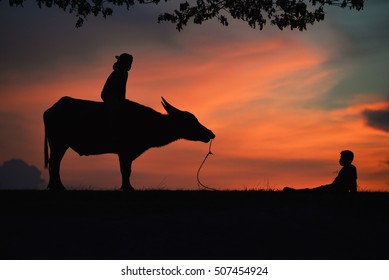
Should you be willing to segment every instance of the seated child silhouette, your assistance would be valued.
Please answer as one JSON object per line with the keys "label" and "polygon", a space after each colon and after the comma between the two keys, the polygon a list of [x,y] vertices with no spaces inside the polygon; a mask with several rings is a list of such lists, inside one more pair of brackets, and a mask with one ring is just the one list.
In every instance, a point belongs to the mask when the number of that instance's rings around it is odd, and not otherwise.
{"label": "seated child silhouette", "polygon": [[110,134],[113,140],[117,140],[120,133],[121,127],[121,121],[123,117],[123,109],[126,99],[126,87],[128,76],[128,72],[132,66],[133,58],[131,54],[124,53],[119,56],[116,56],[117,61],[113,65],[113,72],[110,74],[105,83],[103,89],[101,93],[101,97],[104,102],[106,110],[107,116],[108,124],[111,130]]}
{"label": "seated child silhouette", "polygon": [[283,191],[302,191],[333,192],[342,193],[353,192],[357,192],[357,169],[352,163],[354,156],[353,151],[345,150],[340,153],[341,155],[339,160],[339,164],[344,167],[339,171],[338,175],[331,184],[329,184],[310,189],[294,189],[289,187],[285,187]]}
{"label": "seated child silhouette", "polygon": [[102,91],[101,96],[102,100],[106,103],[110,105],[115,107],[119,104],[125,101],[126,97],[126,85],[128,77],[128,72],[132,66],[133,58],[131,54],[124,53],[119,56],[116,56],[117,61],[113,64],[113,71],[107,79]]}

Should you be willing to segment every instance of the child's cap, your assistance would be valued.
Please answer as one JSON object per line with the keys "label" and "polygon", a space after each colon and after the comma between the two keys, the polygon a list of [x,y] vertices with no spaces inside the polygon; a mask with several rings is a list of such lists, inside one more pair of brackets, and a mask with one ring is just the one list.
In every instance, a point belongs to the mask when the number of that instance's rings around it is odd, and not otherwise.
{"label": "child's cap", "polygon": [[118,61],[119,62],[121,63],[132,64],[133,60],[133,59],[132,55],[131,55],[127,53],[124,53],[119,56],[115,56],[115,57]]}

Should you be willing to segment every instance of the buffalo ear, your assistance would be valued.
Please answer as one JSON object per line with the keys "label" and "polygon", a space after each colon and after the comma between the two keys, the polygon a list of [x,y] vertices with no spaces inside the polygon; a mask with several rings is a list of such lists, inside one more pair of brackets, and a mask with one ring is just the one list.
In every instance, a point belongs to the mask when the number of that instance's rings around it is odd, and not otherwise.
{"label": "buffalo ear", "polygon": [[161,96],[162,100],[162,102],[161,100],[162,105],[168,114],[173,115],[171,114],[176,114],[180,112],[181,112],[181,111],[170,104],[162,97]]}

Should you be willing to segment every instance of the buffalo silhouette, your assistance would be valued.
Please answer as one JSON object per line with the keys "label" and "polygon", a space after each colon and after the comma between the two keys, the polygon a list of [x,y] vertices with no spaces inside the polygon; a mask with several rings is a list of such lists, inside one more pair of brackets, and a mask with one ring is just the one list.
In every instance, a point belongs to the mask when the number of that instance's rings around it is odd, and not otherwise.
{"label": "buffalo silhouette", "polygon": [[168,114],[162,114],[146,106],[127,100],[118,108],[112,108],[102,102],[98,102],[76,99],[69,97],[63,97],[44,113],[45,139],[44,151],[45,157],[45,167],[49,169],[49,177],[48,190],[65,190],[60,177],[60,167],[61,161],[67,149],[71,148],[80,155],[96,155],[108,153],[118,154],[122,181],[121,189],[127,191],[133,191],[130,180],[132,162],[149,148],[163,146],[179,139],[208,142],[215,137],[214,133],[202,125],[193,114],[178,109],[170,105],[162,96],[162,105]]}

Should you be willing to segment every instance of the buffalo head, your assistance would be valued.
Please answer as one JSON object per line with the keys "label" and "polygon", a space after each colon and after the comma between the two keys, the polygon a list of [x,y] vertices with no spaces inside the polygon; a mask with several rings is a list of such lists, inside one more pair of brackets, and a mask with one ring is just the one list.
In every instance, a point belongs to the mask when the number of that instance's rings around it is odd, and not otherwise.
{"label": "buffalo head", "polygon": [[177,128],[182,136],[182,138],[193,141],[201,141],[206,143],[215,138],[215,134],[200,123],[197,119],[192,113],[180,110],[170,104],[162,97],[162,104],[169,116],[173,119],[177,126]]}

